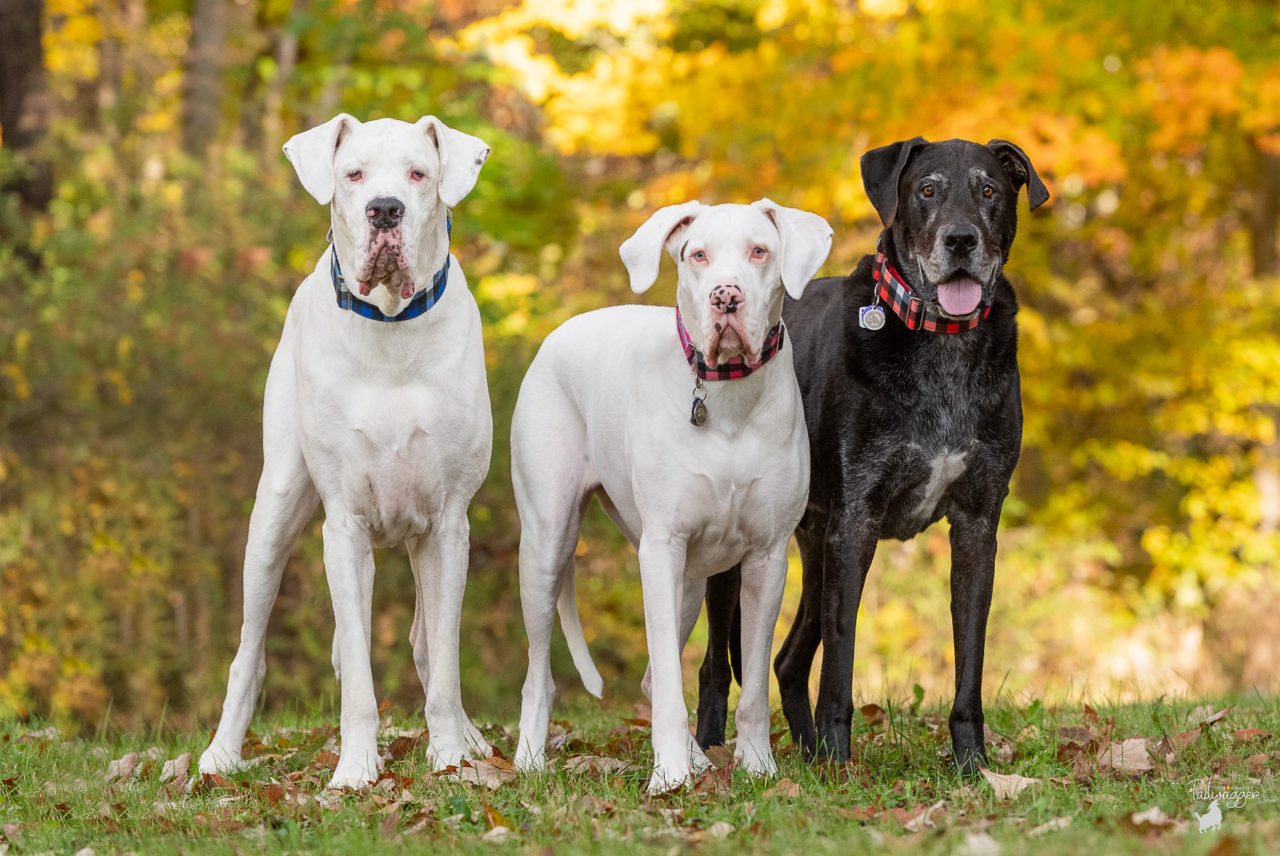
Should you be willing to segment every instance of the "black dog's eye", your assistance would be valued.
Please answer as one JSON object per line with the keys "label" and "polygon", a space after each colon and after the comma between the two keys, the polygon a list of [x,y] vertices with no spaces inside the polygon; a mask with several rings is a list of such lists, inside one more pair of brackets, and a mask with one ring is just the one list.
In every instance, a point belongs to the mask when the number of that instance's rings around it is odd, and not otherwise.
{"label": "black dog's eye", "polygon": [[993,196],[994,192],[994,188],[989,184],[984,186],[982,192],[984,197],[989,198]]}
{"label": "black dog's eye", "polygon": [[926,197],[933,197],[935,190],[933,184],[927,184],[922,187],[921,190],[922,195]]}

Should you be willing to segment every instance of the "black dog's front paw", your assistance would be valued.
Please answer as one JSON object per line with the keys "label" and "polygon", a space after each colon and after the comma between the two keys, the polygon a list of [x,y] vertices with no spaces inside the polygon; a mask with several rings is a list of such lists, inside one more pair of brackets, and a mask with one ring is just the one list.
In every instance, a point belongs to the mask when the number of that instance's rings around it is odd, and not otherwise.
{"label": "black dog's front paw", "polygon": [[956,771],[965,778],[976,777],[979,773],[979,768],[988,766],[984,743],[984,725],[980,721],[976,723],[970,722],[953,722],[950,729],[952,737],[953,761]]}

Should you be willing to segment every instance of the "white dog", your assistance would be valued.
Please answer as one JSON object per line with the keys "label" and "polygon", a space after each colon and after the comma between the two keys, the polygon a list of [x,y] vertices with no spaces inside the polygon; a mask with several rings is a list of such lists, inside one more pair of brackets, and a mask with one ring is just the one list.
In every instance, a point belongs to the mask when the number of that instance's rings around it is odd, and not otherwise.
{"label": "white dog", "polygon": [[283,149],[307,192],[331,209],[332,243],[292,300],[266,383],[264,410],[264,465],[250,522],[244,569],[244,618],[239,649],[231,665],[227,694],[216,736],[199,761],[201,773],[224,771],[241,764],[241,745],[265,673],[264,636],[288,553],[319,501],[324,504],[324,560],[336,621],[332,661],[341,683],[341,751],[330,787],[361,787],[379,776],[378,713],[370,666],[370,622],[375,548],[407,543],[416,583],[415,613],[410,636],[417,669],[426,693],[425,715],[430,732],[428,757],[437,769],[491,749],[463,712],[459,682],[458,633],[469,551],[467,507],[489,468],[492,429],[479,311],[449,246],[450,209],[470,192],[488,155],[488,145],[429,116],[413,123],[385,119],[364,123],[344,114],[289,140]]}
{"label": "white dog", "polygon": [[644,292],[656,279],[663,248],[678,265],[677,309],[631,305],[598,310],[572,318],[547,338],[523,381],[511,428],[513,479],[522,529],[519,558],[522,606],[530,646],[516,763],[523,771],[543,768],[553,686],[548,647],[556,604],[577,666],[589,691],[599,696],[602,682],[588,655],[574,602],[573,561],[580,521],[593,494],[639,551],[647,640],[650,659],[654,769],[648,790],[658,792],[678,786],[708,762],[689,732],[679,654],[700,612],[706,577],[742,562],[743,688],[736,716],[739,735],[734,758],[748,770],[769,775],[776,771],[769,743],[768,658],[786,576],[788,541],[805,508],[810,460],[799,392],[781,322],[783,290],[797,298],[828,255],[833,231],[822,217],[761,200],[751,205],[704,206],[694,201],[660,209],[620,249],[634,292]]}

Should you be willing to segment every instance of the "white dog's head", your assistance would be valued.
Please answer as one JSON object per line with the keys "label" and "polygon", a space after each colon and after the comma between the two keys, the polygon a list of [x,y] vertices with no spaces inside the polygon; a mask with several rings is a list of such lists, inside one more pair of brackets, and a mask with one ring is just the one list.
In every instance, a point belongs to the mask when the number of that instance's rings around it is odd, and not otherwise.
{"label": "white dog's head", "polygon": [[388,289],[382,301],[391,304],[407,299],[443,265],[448,249],[445,214],[472,190],[490,149],[481,139],[451,129],[432,115],[411,123],[387,118],[362,123],[345,113],[293,137],[282,147],[305,189],[322,204],[330,204],[335,245],[348,276],[358,282],[362,296],[381,283]]}
{"label": "white dog's head", "polygon": [[765,198],[749,205],[727,204],[707,207],[696,201],[665,207],[654,213],[619,249],[634,293],[646,291],[657,278],[661,251],[665,249],[678,264],[677,304],[693,343],[711,368],[735,356],[741,356],[752,366],[758,365],[767,332],[781,317],[783,287],[796,300],[829,255],[833,231],[823,217],[804,211],[783,207]]}

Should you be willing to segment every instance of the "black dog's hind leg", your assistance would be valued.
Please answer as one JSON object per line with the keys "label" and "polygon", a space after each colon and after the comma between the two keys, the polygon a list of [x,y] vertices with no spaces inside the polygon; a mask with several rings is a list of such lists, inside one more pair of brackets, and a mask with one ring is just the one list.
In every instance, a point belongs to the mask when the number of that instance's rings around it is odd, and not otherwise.
{"label": "black dog's hind leg", "polygon": [[840,518],[833,518],[827,528],[824,555],[824,573],[821,602],[821,634],[824,653],[815,712],[818,757],[843,762],[849,759],[853,708],[852,677],[857,611],[878,540],[873,527],[864,511],[853,512],[846,508]]}
{"label": "black dog's hind leg", "polygon": [[996,531],[999,510],[992,519],[966,514],[951,514],[951,607],[955,656],[956,695],[949,721],[955,764],[961,775],[977,775],[978,767],[986,764],[984,745],[984,720],[981,698],[983,663],[987,622],[991,602],[997,544]]}
{"label": "black dog's hind leg", "polygon": [[808,687],[814,657],[821,638],[821,610],[823,579],[823,527],[812,529],[799,529],[796,533],[802,560],[802,594],[797,614],[774,662],[774,668],[778,679],[783,712],[790,728],[793,743],[799,747],[806,758],[813,758],[816,745],[816,735]]}
{"label": "black dog's hind leg", "polygon": [[731,674],[741,683],[741,634],[739,597],[741,581],[741,566],[737,565],[730,569],[707,578],[705,598],[708,624],[708,641],[706,654],[699,670],[699,687],[696,740],[703,749],[724,745]]}

